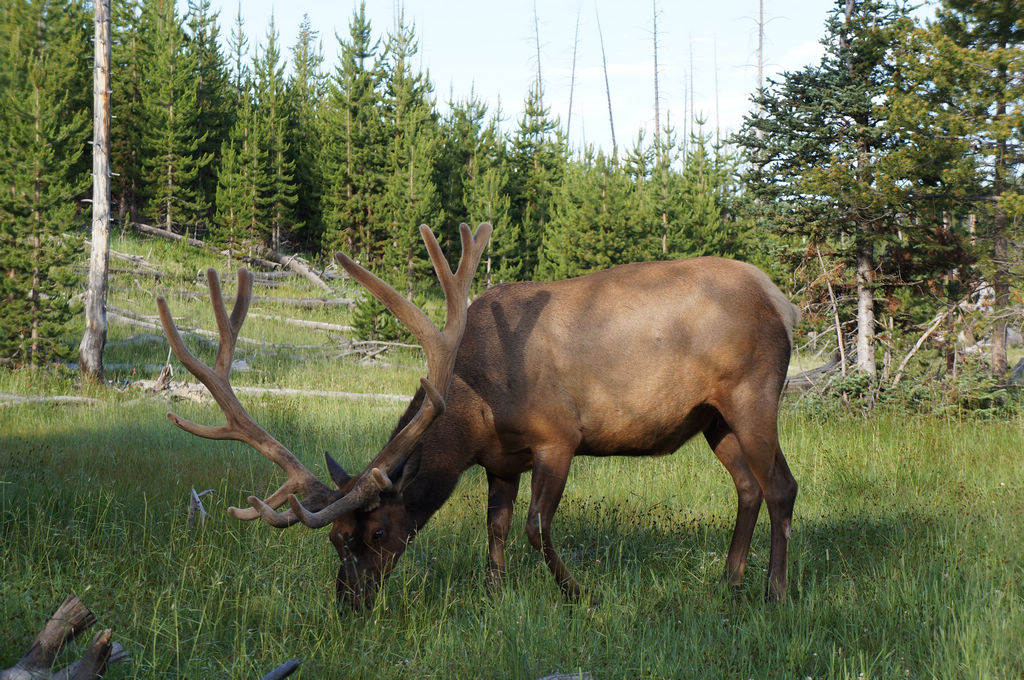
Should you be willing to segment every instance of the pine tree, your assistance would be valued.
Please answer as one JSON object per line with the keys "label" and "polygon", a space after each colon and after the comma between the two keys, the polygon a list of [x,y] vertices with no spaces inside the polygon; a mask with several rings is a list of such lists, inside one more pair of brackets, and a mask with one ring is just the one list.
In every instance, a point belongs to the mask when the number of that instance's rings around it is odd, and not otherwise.
{"label": "pine tree", "polygon": [[0,249],[0,301],[4,311],[0,318],[0,366],[36,366],[71,353],[60,335],[77,310],[69,303],[78,281],[71,268],[81,248],[81,237],[75,233],[76,199],[88,186],[88,175],[83,170],[82,152],[89,137],[87,110],[77,101],[88,88],[89,70],[84,68],[88,20],[83,3],[54,1],[33,3],[19,1],[4,8],[7,15],[0,23],[0,44],[4,49],[4,67],[0,82],[0,96],[5,103],[0,109]]}
{"label": "pine tree", "polygon": [[196,182],[201,203],[207,204],[208,215],[212,215],[217,185],[217,164],[211,161],[218,156],[233,124],[233,116],[229,94],[230,80],[227,63],[219,45],[220,31],[218,24],[218,13],[210,11],[210,0],[189,0],[187,19],[188,31],[186,48],[195,64],[196,108],[195,127],[206,135],[197,146],[196,155],[200,158],[210,158],[211,162],[198,166]]}
{"label": "pine tree", "polygon": [[654,236],[649,219],[635,209],[638,198],[636,187],[629,175],[602,153],[588,149],[580,160],[568,163],[565,176],[552,204],[550,223],[545,233],[536,274],[537,278],[552,280],[582,275],[620,264],[651,259]]}
{"label": "pine tree", "polygon": [[669,231],[669,257],[710,255],[734,258],[748,257],[747,236],[742,225],[730,211],[730,197],[739,190],[731,184],[734,168],[721,146],[712,146],[711,133],[703,133],[703,120],[695,121],[696,129],[692,132],[682,172],[676,175],[668,193],[674,200],[668,209],[673,227]]}
{"label": "pine tree", "polygon": [[956,84],[950,89],[952,109],[961,113],[963,126],[976,151],[973,158],[979,165],[984,197],[974,207],[980,215],[981,237],[989,241],[990,251],[985,263],[986,275],[994,291],[994,320],[991,358],[993,374],[1000,376],[1007,372],[1006,335],[1012,264],[1019,264],[1011,245],[1021,234],[1019,224],[1024,216],[1024,142],[1020,133],[1024,126],[1024,80],[1021,76],[1021,64],[1024,60],[1024,24],[1019,3],[1012,0],[944,0],[937,26],[951,43],[947,48],[942,81]]}
{"label": "pine tree", "polygon": [[244,28],[244,21],[241,11],[241,2],[239,2],[234,25],[228,40],[230,64],[230,81],[235,97],[236,104],[240,106],[246,94],[250,90],[252,72],[249,64],[248,41]]}
{"label": "pine tree", "polygon": [[509,179],[504,142],[499,130],[497,116],[487,117],[487,106],[472,94],[468,99],[450,103],[450,112],[442,126],[442,143],[436,166],[436,174],[442,209],[446,217],[444,233],[448,241],[455,241],[459,223],[464,221],[473,226],[485,221],[499,226],[504,239],[492,236],[482,266],[485,275],[477,282],[484,286],[516,279],[516,272],[507,266],[510,254],[501,250],[502,244],[519,242],[518,235],[506,233],[513,228],[508,219],[510,204],[507,188]]}
{"label": "pine tree", "polygon": [[385,238],[379,219],[379,206],[385,170],[384,150],[386,141],[380,115],[382,106],[381,91],[383,77],[378,52],[380,42],[372,39],[372,28],[366,16],[365,3],[360,3],[350,22],[348,40],[339,38],[340,63],[331,79],[325,116],[322,164],[327,181],[323,199],[324,231],[323,246],[326,251],[343,250],[366,265],[378,261]]}
{"label": "pine tree", "polygon": [[[964,94],[976,88],[969,64],[973,61],[934,23],[922,26],[905,22],[904,30],[898,32],[889,56],[894,80],[887,96],[886,134],[899,140],[879,162],[879,173],[895,179],[885,189],[891,196],[891,202],[902,205],[906,213],[898,238],[887,247],[891,255],[882,261],[883,289],[890,309],[902,312],[905,325],[927,323],[935,314],[935,300],[942,300],[949,310],[977,286],[979,248],[973,247],[967,214],[971,207],[971,197],[984,193],[967,122],[970,115],[962,105]],[[945,342],[952,369],[953,341]]]}
{"label": "pine tree", "polygon": [[296,193],[293,181],[294,165],[290,158],[288,126],[290,118],[290,108],[285,89],[284,66],[277,44],[278,36],[273,17],[271,17],[266,45],[255,61],[255,74],[257,127],[266,136],[260,141],[266,150],[266,175],[268,183],[265,201],[267,208],[266,220],[270,229],[270,246],[275,250],[280,250],[284,240],[289,237],[295,222],[293,210],[296,202]]}
{"label": "pine tree", "polygon": [[295,223],[294,236],[307,247],[318,246],[323,234],[323,220],[321,210],[324,176],[319,160],[321,154],[323,133],[320,107],[326,93],[326,79],[321,69],[324,59],[318,32],[312,28],[309,17],[305,15],[301,23],[296,43],[292,48],[292,73],[288,82],[287,97],[291,103],[288,140],[289,159],[294,168],[293,177],[297,201],[294,208]]}
{"label": "pine tree", "polygon": [[531,278],[538,259],[538,254],[551,213],[551,203],[562,181],[562,174],[567,164],[567,152],[557,119],[550,119],[549,109],[543,104],[543,88],[538,81],[529,91],[523,116],[511,141],[510,156],[511,181],[510,186],[512,196],[511,215],[521,234],[521,270],[524,278]]}
{"label": "pine tree", "polygon": [[905,18],[903,10],[878,0],[838,0],[826,24],[825,54],[819,64],[785,75],[754,99],[760,112],[746,118],[737,140],[747,151],[750,169],[745,178],[755,196],[780,228],[819,244],[827,243],[856,272],[857,324],[857,365],[861,373],[876,375],[875,341],[875,281],[878,258],[897,234],[901,207],[890,202],[890,195],[878,188],[890,180],[878,170],[878,163],[896,141],[884,135],[885,95],[892,82],[886,59],[901,21]]}
{"label": "pine tree", "polygon": [[386,239],[382,247],[382,266],[387,269],[392,282],[400,291],[403,285],[411,295],[417,280],[423,278],[431,282],[436,280],[429,268],[429,261],[424,256],[416,226],[438,222],[440,208],[438,193],[434,182],[435,170],[434,164],[440,145],[440,136],[432,98],[432,86],[423,74],[414,71],[413,61],[418,49],[413,29],[400,18],[394,33],[389,36],[385,51],[385,67],[387,75],[384,90],[385,132],[387,140],[381,209],[381,222]]}
{"label": "pine tree", "polygon": [[114,174],[111,178],[111,191],[118,219],[131,221],[137,219],[141,205],[140,193],[143,182],[142,153],[143,143],[142,136],[145,123],[140,91],[143,71],[144,49],[140,26],[141,0],[126,0],[111,3],[111,29],[112,37],[110,158]]}
{"label": "pine tree", "polygon": [[152,0],[142,8],[141,35],[146,38],[141,86],[141,103],[146,122],[143,132],[145,177],[144,194],[148,201],[148,211],[170,232],[175,225],[195,225],[208,208],[199,180],[199,171],[211,162],[212,155],[201,153],[199,146],[205,143],[208,134],[199,128],[198,84],[195,79],[198,66],[194,55],[185,48],[185,36],[178,24],[174,2],[170,0]]}
{"label": "pine tree", "polygon": [[268,199],[272,186],[272,179],[268,172],[268,154],[264,144],[267,134],[255,109],[254,96],[251,91],[246,93],[230,135],[222,150],[222,162],[225,166],[218,176],[218,201],[214,224],[214,236],[217,242],[232,250],[241,249],[253,256],[258,247],[268,242],[271,232],[270,218],[271,206]]}
{"label": "pine tree", "polygon": [[568,155],[565,136],[560,129],[558,120],[550,118],[549,109],[544,105],[542,86],[537,81],[531,89],[526,100],[524,114],[512,139],[509,157],[511,206],[510,219],[519,231],[520,239],[517,250],[519,254],[518,262],[511,263],[523,278],[530,279],[538,260],[538,255],[551,214],[551,202],[561,182]]}
{"label": "pine tree", "polygon": [[223,141],[220,157],[214,219],[207,237],[208,241],[226,249],[229,257],[229,269],[231,254],[241,251],[245,232],[245,177],[241,160],[236,150],[236,144],[233,138]]}

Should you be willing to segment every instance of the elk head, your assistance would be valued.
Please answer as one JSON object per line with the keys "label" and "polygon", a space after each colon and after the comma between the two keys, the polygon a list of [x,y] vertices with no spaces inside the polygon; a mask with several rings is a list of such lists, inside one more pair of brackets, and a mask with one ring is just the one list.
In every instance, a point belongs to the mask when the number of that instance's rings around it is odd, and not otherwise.
{"label": "elk head", "polygon": [[216,361],[212,367],[201,362],[187,349],[176,328],[165,299],[157,297],[161,322],[171,347],[183,366],[204,384],[227,418],[224,426],[203,426],[168,412],[168,418],[180,428],[199,437],[243,441],[284,470],[287,480],[267,498],[248,496],[249,508],[229,508],[229,514],[239,520],[261,519],[275,528],[285,528],[300,522],[313,529],[331,525],[330,538],[341,560],[337,579],[339,600],[346,599],[356,606],[371,602],[378,584],[388,575],[413,534],[401,497],[406,482],[416,475],[416,463],[408,458],[422,434],[445,409],[445,397],[451,384],[455,359],[465,329],[469,289],[492,228],[483,222],[474,236],[467,225],[461,224],[462,258],[454,274],[432,232],[425,224],[419,228],[446,299],[446,318],[443,330],[438,329],[425,313],[384,282],[340,252],[335,256],[340,265],[394,314],[418,339],[426,355],[428,374],[421,382],[423,395],[418,409],[359,475],[351,478],[328,454],[325,458],[335,489],[320,481],[283,445],[256,423],[238,401],[229,379],[237,338],[251,302],[253,277],[244,269],[239,271],[237,298],[230,318],[223,303],[219,280],[212,268],[207,272],[210,294],[220,338]]}

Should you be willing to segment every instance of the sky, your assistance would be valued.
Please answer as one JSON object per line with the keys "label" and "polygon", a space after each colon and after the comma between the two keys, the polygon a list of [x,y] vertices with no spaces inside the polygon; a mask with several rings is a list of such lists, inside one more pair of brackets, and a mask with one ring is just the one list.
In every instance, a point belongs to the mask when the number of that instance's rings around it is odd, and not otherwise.
{"label": "sky", "polygon": [[[397,8],[401,6],[418,39],[421,69],[429,74],[440,111],[447,111],[449,100],[466,100],[472,93],[487,104],[491,113],[501,110],[502,129],[511,133],[522,114],[524,100],[537,75],[537,34],[540,42],[540,68],[547,107],[569,133],[570,145],[578,150],[589,143],[610,152],[612,140],[601,50],[602,33],[615,134],[619,149],[630,149],[642,129],[652,139],[655,119],[653,1],[598,0],[366,0],[367,15],[377,36],[394,27]],[[750,106],[749,96],[756,89],[759,0],[657,0],[658,66],[661,116],[679,130],[694,111],[705,119],[707,132],[737,130]],[[347,39],[349,21],[359,2],[350,0],[211,0],[211,8],[219,13],[222,39],[229,35],[240,10],[250,47],[264,43],[272,15],[283,51],[288,58],[304,14],[321,36],[326,68],[332,72],[337,62],[337,35]],[[763,0],[765,25],[764,59],[766,76],[797,69],[820,60],[825,19],[834,2],[830,0]],[[183,12],[188,0],[179,0]]]}

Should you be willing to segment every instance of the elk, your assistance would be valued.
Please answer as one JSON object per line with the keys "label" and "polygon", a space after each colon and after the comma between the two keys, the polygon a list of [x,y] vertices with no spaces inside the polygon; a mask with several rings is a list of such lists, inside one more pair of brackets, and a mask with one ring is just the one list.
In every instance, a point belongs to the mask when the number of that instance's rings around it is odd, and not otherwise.
{"label": "elk", "polygon": [[461,474],[475,464],[485,468],[487,480],[488,585],[499,587],[505,570],[505,546],[522,474],[532,472],[526,532],[531,546],[540,552],[567,600],[576,600],[586,594],[555,549],[551,526],[574,456],[655,456],[669,454],[700,432],[732,477],[738,496],[737,515],[724,577],[734,588],[742,582],[751,539],[763,500],[770,516],[770,554],[766,593],[770,600],[785,598],[788,541],[797,487],[778,442],[777,412],[791,351],[792,330],[801,315],[762,271],[746,263],[712,257],[628,264],[569,280],[500,284],[467,304],[471,283],[492,229],[484,222],[475,233],[461,224],[462,257],[454,274],[428,226],[419,227],[446,300],[445,326],[439,330],[418,307],[341,252],[336,257],[341,266],[415,334],[426,356],[427,374],[387,443],[358,476],[349,476],[328,453],[326,463],[333,487],[317,479],[292,453],[256,423],[238,401],[228,379],[236,340],[251,301],[252,276],[241,269],[235,306],[228,317],[215,271],[208,270],[209,290],[221,341],[212,368],[197,360],[184,345],[163,298],[157,298],[161,321],[174,354],[207,388],[227,418],[225,426],[202,426],[168,413],[173,424],[199,437],[244,441],[282,469],[288,479],[265,499],[249,495],[249,508],[228,510],[238,520],[262,520],[281,529],[299,522],[313,528],[331,525],[329,537],[341,561],[337,577],[337,599],[357,607],[367,605],[413,537],[450,496]]}

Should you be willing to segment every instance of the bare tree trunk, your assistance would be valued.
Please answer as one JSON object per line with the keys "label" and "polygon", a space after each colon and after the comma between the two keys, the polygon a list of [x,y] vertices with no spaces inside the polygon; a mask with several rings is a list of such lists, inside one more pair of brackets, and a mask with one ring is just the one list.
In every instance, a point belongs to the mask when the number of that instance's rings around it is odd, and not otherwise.
{"label": "bare tree trunk", "polygon": [[658,40],[657,21],[658,15],[657,4],[657,0],[652,0],[653,17],[653,46],[654,68],[654,99],[655,121],[655,139],[659,142],[661,138],[660,117],[659,68],[658,59]]}
{"label": "bare tree trunk", "polygon": [[[763,94],[764,49],[764,0],[759,0],[758,35],[757,62],[757,91],[759,97]],[[760,113],[760,104],[758,107],[758,113]]]}
{"label": "bare tree trunk", "polygon": [[[855,237],[856,259],[857,332],[857,370],[874,378],[877,372],[875,352],[874,275],[874,253],[868,224],[859,219]],[[863,137],[857,141],[858,153],[856,168],[857,179],[864,185],[869,184],[868,170],[870,149],[868,140]],[[851,24],[853,14],[856,8],[856,0],[846,0],[845,11],[845,20],[847,27]],[[849,47],[848,35],[844,32],[840,37],[840,43],[845,48]],[[851,57],[847,54],[845,66],[852,76],[853,68]]]}
{"label": "bare tree trunk", "polygon": [[994,274],[992,283],[994,294],[994,311],[996,315],[993,331],[991,347],[991,363],[993,376],[1004,376],[1008,370],[1007,345],[1007,325],[1006,316],[1002,313],[1009,307],[1009,283],[1008,264],[1009,250],[1006,235],[1005,237],[1007,219],[1006,214],[1001,211],[995,217],[995,230],[993,241]]}
{"label": "bare tree trunk", "polygon": [[96,383],[105,384],[102,359],[107,333],[106,307],[109,242],[110,200],[109,133],[110,119],[110,0],[96,0],[95,5],[94,124],[92,221],[91,251],[88,287],[85,299],[85,311],[86,329],[79,348],[79,365],[83,378]]}
{"label": "bare tree trunk", "polygon": [[[1009,305],[1009,276],[1008,265],[1009,251],[1006,234],[1008,225],[1007,214],[997,205],[993,223],[993,249],[992,253],[994,269],[992,283],[994,295],[994,307],[995,319],[991,348],[991,360],[993,376],[1002,376],[1008,371],[1008,362],[1006,348],[1006,319],[1003,313]],[[1007,163],[1007,142],[1001,139],[997,144],[994,172],[993,188],[996,195],[1001,196],[1006,191]],[[1006,120],[1006,102],[999,100],[996,107],[997,119]],[[1002,83],[1006,83],[1008,78],[1005,66],[999,69],[999,76]],[[1005,48],[1005,44],[999,46]]]}
{"label": "bare tree trunk", "polygon": [[34,640],[28,650],[15,666],[0,671],[0,680],[39,680],[45,678],[69,680],[94,680],[104,675],[109,665],[129,660],[127,653],[121,645],[112,641],[112,632],[109,628],[97,634],[80,659],[55,673],[52,672],[55,660],[67,644],[96,622],[96,617],[72,594],[60,606]]}
{"label": "bare tree trunk", "polygon": [[715,113],[715,130],[716,128],[715,140],[716,146],[720,144],[721,140],[720,131],[720,108],[719,85],[719,75],[717,55],[717,35],[715,35],[713,42],[713,59],[714,81]]}
{"label": "bare tree trunk", "polygon": [[541,65],[541,45],[539,35],[539,19],[535,0],[533,6],[535,37],[535,42],[537,65],[537,84],[538,88],[543,88]]}
{"label": "bare tree trunk", "polygon": [[595,13],[599,35],[602,56],[602,60],[608,106],[609,119],[612,144],[612,155],[613,159],[617,159],[617,143],[616,141],[611,99],[606,56],[603,40],[603,34],[600,23],[599,15],[595,6]]}
{"label": "bare tree trunk", "polygon": [[876,376],[876,362],[874,348],[875,330],[874,297],[874,268],[873,247],[867,236],[859,235],[857,242],[857,368],[861,372],[872,376]]}
{"label": "bare tree trunk", "polygon": [[[759,99],[763,95],[764,45],[764,0],[759,0],[758,35],[757,62],[757,95]],[[764,136],[764,131],[759,127],[756,131],[756,139],[761,140]],[[756,110],[756,116],[760,119],[763,110],[759,101]]]}
{"label": "bare tree trunk", "polygon": [[574,89],[576,74],[577,55],[579,42],[580,11],[578,8],[576,23],[574,38],[572,63],[571,74],[568,111],[566,127],[567,135],[571,129],[571,125],[574,95]]}
{"label": "bare tree trunk", "polygon": [[831,282],[818,246],[815,246],[815,250],[826,284],[833,312],[833,318],[836,335],[838,356],[840,364],[840,368],[842,376],[846,377],[846,367],[845,342],[842,331],[837,302]]}

